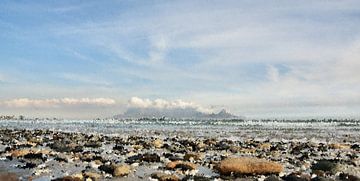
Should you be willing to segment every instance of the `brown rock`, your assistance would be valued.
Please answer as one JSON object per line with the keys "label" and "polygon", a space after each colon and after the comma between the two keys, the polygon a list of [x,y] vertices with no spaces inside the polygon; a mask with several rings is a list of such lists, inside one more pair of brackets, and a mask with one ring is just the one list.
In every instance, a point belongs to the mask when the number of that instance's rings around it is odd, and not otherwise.
{"label": "brown rock", "polygon": [[118,177],[124,176],[129,174],[131,171],[131,167],[128,165],[125,164],[121,165],[115,166],[113,174],[113,176]]}
{"label": "brown rock", "polygon": [[31,151],[27,149],[22,149],[20,150],[14,150],[11,152],[11,156],[14,157],[21,157],[26,155],[30,153],[31,153]]}
{"label": "brown rock", "polygon": [[262,143],[264,144],[260,144],[259,147],[261,150],[269,150],[271,148],[271,144],[269,143]]}
{"label": "brown rock", "polygon": [[277,163],[265,160],[252,157],[241,157],[239,158],[228,158],[222,161],[217,165],[217,169],[221,174],[226,175],[233,173],[240,174],[273,174],[271,173],[277,174],[283,171],[283,166]]}
{"label": "brown rock", "polygon": [[174,175],[167,174],[159,172],[151,174],[151,177],[155,179],[158,179],[160,181],[178,181],[180,180],[178,176]]}
{"label": "brown rock", "polygon": [[0,181],[19,181],[18,176],[14,173],[0,173]]}
{"label": "brown rock", "polygon": [[167,169],[172,169],[181,168],[183,170],[193,170],[197,168],[198,167],[194,164],[193,163],[180,161],[179,160],[177,161],[169,162],[166,166]]}

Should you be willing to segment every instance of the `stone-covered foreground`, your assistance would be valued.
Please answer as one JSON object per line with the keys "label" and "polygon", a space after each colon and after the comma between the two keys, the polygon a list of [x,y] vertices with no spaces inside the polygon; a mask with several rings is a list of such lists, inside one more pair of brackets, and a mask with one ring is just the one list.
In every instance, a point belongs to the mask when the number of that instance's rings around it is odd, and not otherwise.
{"label": "stone-covered foreground", "polygon": [[203,137],[199,138],[179,136],[166,137],[165,135],[141,136],[110,136],[37,130],[33,131],[27,130],[15,130],[1,129],[0,134],[0,180],[44,180],[71,181],[94,180],[159,180],[163,181],[194,180],[202,181],[209,180],[257,180],[276,181],[280,180],[291,181],[320,181],[343,180],[355,181],[359,180],[360,170],[360,148],[358,140],[345,140],[340,143],[308,141],[304,142],[297,140],[283,140],[275,141],[251,139],[239,141]]}

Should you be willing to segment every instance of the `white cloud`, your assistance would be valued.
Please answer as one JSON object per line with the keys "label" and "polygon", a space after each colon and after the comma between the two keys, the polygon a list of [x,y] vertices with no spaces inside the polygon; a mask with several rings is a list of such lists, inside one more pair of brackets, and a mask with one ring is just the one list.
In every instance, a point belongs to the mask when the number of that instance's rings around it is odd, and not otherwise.
{"label": "white cloud", "polygon": [[10,108],[30,108],[34,107],[39,108],[52,108],[56,107],[77,106],[88,105],[95,106],[108,106],[116,104],[115,100],[107,98],[82,98],[78,99],[76,98],[46,99],[35,99],[23,98],[19,98],[17,99],[8,100],[0,102],[0,105]]}
{"label": "white cloud", "polygon": [[207,108],[201,106],[193,102],[188,102],[178,99],[179,100],[170,101],[162,99],[158,99],[152,100],[148,99],[144,99],[137,97],[132,97],[128,102],[128,106],[134,108],[146,108],[165,109],[185,109],[189,108],[194,109],[200,112],[206,113],[210,113],[214,112],[214,110]]}

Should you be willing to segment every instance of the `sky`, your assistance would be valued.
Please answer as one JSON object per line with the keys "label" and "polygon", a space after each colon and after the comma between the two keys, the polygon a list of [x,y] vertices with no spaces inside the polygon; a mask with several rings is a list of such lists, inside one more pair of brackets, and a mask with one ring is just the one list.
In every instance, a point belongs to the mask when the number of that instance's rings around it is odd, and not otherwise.
{"label": "sky", "polygon": [[174,106],[195,105],[198,110],[217,111],[224,108],[235,114],[252,118],[342,117],[360,117],[360,0],[319,0],[315,1],[295,0],[284,1],[280,0],[207,0],[155,1],[151,0],[65,1],[43,1],[1,0],[0,5],[0,114],[21,115],[32,117],[53,117],[86,119],[108,117],[123,112],[130,106],[140,106],[133,102],[154,106],[164,103]]}

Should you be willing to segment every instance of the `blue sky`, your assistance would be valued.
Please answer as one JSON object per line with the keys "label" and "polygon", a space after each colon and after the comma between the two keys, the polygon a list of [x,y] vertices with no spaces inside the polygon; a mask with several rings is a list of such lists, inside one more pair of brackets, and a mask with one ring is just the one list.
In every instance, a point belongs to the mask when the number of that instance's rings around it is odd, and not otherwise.
{"label": "blue sky", "polygon": [[236,114],[251,117],[269,117],[340,116],[359,117],[360,99],[360,12],[360,1],[272,1],[230,1],[77,1],[4,1],[0,2],[0,113],[5,114],[23,114],[31,116],[58,116],[74,118],[104,117],[122,112],[129,106],[129,98],[136,97],[146,100],[162,99],[168,101],[181,100],[215,111],[225,108]]}

